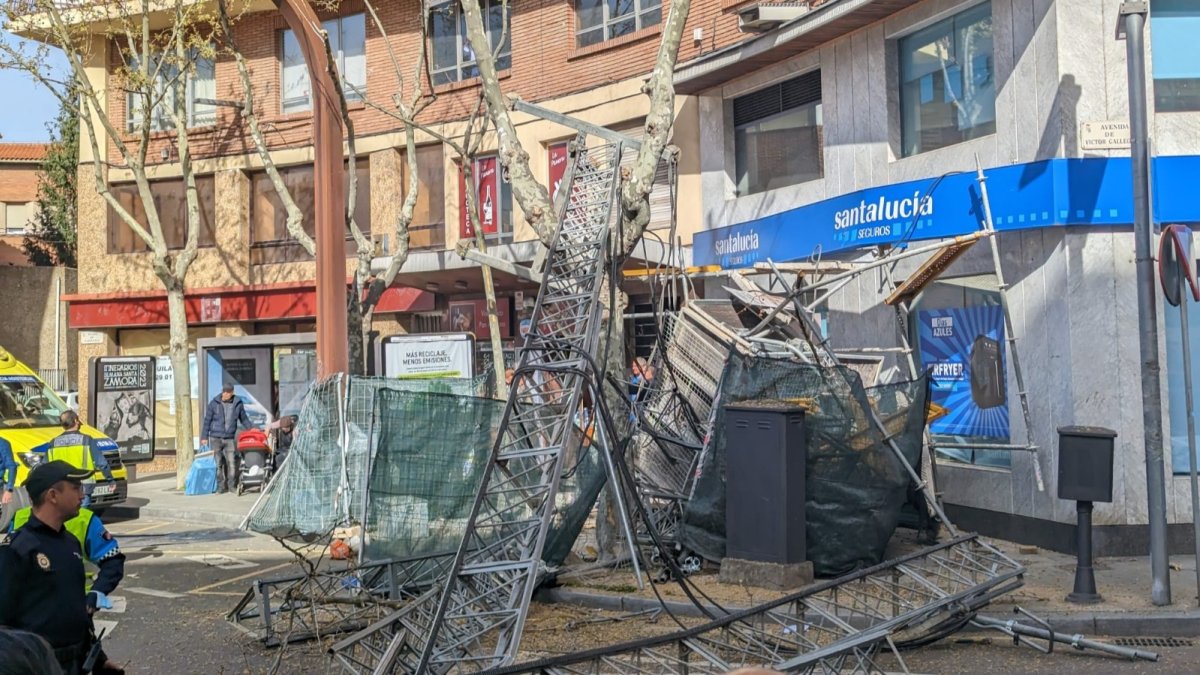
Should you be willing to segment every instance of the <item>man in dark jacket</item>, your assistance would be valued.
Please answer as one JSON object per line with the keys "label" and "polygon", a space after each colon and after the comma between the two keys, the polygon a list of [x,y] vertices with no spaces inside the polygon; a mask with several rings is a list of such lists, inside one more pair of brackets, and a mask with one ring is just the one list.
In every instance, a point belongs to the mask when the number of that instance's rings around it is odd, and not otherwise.
{"label": "man in dark jacket", "polygon": [[245,410],[245,406],[240,398],[234,395],[234,385],[226,383],[220,394],[209,402],[201,427],[201,445],[208,445],[213,451],[218,467],[217,485],[219,494],[235,490],[237,483],[237,466],[236,439],[239,423],[246,429],[254,428]]}

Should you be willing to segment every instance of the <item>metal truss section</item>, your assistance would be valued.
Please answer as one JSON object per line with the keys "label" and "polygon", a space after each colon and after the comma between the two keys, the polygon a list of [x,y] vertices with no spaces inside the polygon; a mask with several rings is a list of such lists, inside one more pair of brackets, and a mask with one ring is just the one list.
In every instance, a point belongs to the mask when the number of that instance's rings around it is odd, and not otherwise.
{"label": "metal truss section", "polygon": [[724,616],[700,626],[660,637],[496,669],[496,673],[722,673],[742,666],[759,666],[792,673],[882,672],[874,661],[883,648],[896,653],[896,644],[935,638],[962,625],[993,598],[1023,585],[1024,568],[991,546],[969,534],[847,576],[821,583],[777,601]]}
{"label": "metal truss section", "polygon": [[462,541],[449,575],[405,608],[332,647],[336,662],[349,672],[424,672],[471,671],[506,665],[514,660],[534,588],[540,576],[542,551],[556,504],[555,498],[564,468],[572,466],[582,449],[577,412],[587,378],[589,356],[596,351],[600,330],[600,291],[604,279],[609,230],[619,186],[620,142],[589,148],[582,132],[576,138],[566,201],[556,237],[548,255],[529,337],[520,354],[500,429]]}
{"label": "metal truss section", "polygon": [[320,569],[313,575],[303,574],[256,580],[226,617],[231,624],[272,647],[357,630],[396,610],[431,587],[435,581],[447,575],[453,554],[449,552],[440,555],[375,561],[357,567]]}

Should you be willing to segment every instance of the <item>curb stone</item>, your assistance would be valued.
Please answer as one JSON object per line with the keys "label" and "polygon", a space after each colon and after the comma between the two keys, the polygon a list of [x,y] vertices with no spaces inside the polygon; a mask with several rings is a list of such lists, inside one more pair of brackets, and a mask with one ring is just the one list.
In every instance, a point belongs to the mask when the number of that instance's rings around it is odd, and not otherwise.
{"label": "curb stone", "polygon": [[157,507],[148,505],[140,506],[119,505],[108,508],[105,513],[105,519],[126,519],[147,518],[169,520],[185,521],[234,529],[239,528],[246,515],[241,515],[199,510],[182,510]]}

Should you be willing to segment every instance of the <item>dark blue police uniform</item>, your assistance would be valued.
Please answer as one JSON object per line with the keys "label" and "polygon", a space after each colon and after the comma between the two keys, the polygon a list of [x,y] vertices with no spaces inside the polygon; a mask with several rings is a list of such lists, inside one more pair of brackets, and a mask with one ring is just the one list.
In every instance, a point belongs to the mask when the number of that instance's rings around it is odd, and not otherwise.
{"label": "dark blue police uniform", "polygon": [[79,672],[90,645],[91,625],[84,593],[84,567],[78,540],[64,528],[56,531],[32,516],[26,524],[0,542],[0,626],[28,631],[40,635],[50,643],[68,675]]}

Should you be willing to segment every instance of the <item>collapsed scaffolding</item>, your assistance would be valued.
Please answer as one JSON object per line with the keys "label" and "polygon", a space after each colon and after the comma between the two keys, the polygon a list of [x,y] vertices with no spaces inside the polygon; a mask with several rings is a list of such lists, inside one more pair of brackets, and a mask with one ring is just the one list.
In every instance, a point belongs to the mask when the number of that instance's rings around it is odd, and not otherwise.
{"label": "collapsed scaffolding", "polygon": [[[886,650],[904,667],[898,646],[926,643],[966,624],[992,599],[1019,586],[1024,568],[973,536],[960,536],[942,511],[931,484],[927,384],[912,364],[910,381],[869,388],[827,343],[799,298],[817,287],[842,287],[866,270],[930,252],[942,268],[978,239],[992,236],[989,216],[981,233],[951,243],[912,249],[805,284],[801,275],[786,296],[770,296],[740,274],[729,275],[731,301],[686,300],[677,312],[660,311],[659,339],[650,363],[661,376],[635,394],[631,411],[608,410],[604,402],[605,373],[594,360],[601,331],[600,292],[610,261],[608,230],[615,222],[621,151],[637,142],[523,103],[524,109],[577,129],[566,177],[559,231],[547,257],[528,341],[520,352],[507,403],[480,398],[482,384],[335,378],[316,385],[307,401],[293,458],[251,511],[246,526],[281,537],[326,540],[338,526],[359,525],[358,560],[346,570],[314,567],[306,574],[255,582],[228,617],[270,645],[345,633],[329,650],[344,672],[722,672],[739,665],[760,665],[790,672],[882,672],[875,659]],[[809,537],[819,572],[839,577],[765,605],[729,612],[704,596],[686,577],[723,554],[723,406],[731,401],[780,399],[803,403],[812,421],[809,481],[819,481],[809,525],[826,536]],[[610,485],[635,564],[648,563],[652,580],[678,582],[710,620],[670,635],[554,659],[519,662],[520,640],[533,591],[546,573],[563,565],[604,483]],[[950,533],[951,540],[884,563],[884,550],[905,503],[913,503]],[[633,415],[633,436],[620,439],[616,416]],[[689,284],[676,265],[668,276],[673,288]],[[893,295],[911,300],[911,279],[893,288]],[[935,278],[938,271],[928,264],[917,277]],[[587,433],[589,417],[598,422],[595,436]],[[877,508],[854,511],[866,499]]]}

